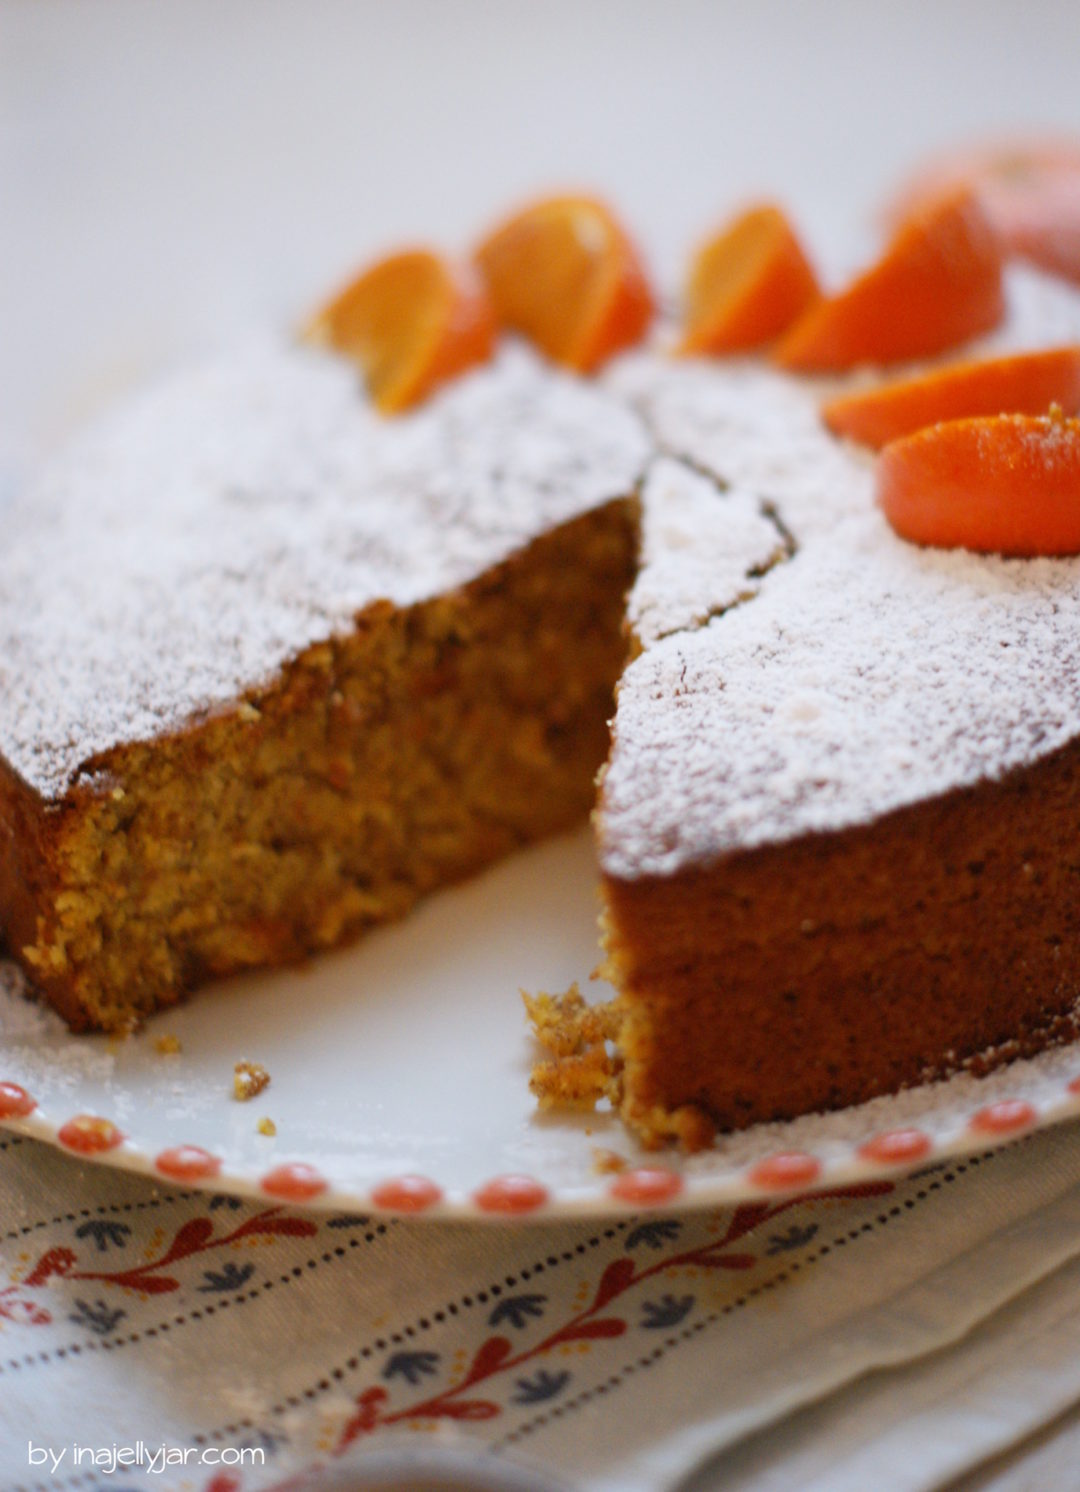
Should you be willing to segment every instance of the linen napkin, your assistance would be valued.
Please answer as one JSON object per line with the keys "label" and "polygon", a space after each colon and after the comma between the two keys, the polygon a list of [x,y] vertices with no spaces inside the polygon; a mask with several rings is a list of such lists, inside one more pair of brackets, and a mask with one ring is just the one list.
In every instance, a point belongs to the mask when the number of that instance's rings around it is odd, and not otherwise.
{"label": "linen napkin", "polygon": [[171,1488],[213,1492],[260,1492],[319,1464],[348,1465],[401,1445],[465,1444],[596,1492],[723,1488],[930,1488],[980,1462],[1058,1413],[1080,1393],[1074,1324],[1080,1305],[1080,1128],[1068,1124],[984,1155],[935,1165],[907,1179],[719,1211],[606,1217],[593,1223],[467,1224],[311,1213],[167,1187],[74,1160],[34,1141],[0,1134],[0,1488]]}

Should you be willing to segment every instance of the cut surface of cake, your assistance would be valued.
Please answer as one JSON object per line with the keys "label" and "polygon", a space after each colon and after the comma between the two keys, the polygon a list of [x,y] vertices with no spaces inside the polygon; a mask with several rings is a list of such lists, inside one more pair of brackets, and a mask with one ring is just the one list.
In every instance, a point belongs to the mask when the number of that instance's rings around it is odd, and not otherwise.
{"label": "cut surface of cake", "polygon": [[[1008,559],[917,547],[895,536],[875,504],[870,457],[829,437],[820,420],[821,388],[755,365],[660,362],[647,354],[628,361],[612,375],[662,446],[710,475],[712,516],[701,532],[740,532],[747,583],[729,583],[647,509],[664,494],[647,482],[643,565],[628,610],[640,651],[620,680],[613,744],[598,815],[610,972],[622,995],[623,1116],[647,1139],[704,1144],[713,1132],[850,1104],[974,1063],[1000,1061],[1075,1032],[1080,953],[1080,559]],[[1080,295],[1021,269],[1009,277],[1011,313],[994,346],[1048,345],[1080,339]],[[743,489],[764,500],[788,542],[764,570],[754,540],[740,527]]]}
{"label": "cut surface of cake", "polygon": [[637,418],[607,393],[554,372],[519,347],[453,385],[416,415],[388,422],[371,409],[350,363],[313,350],[262,346],[150,392],[83,439],[5,514],[0,600],[0,932],[40,989],[75,1028],[122,1029],[212,975],[294,959],[404,912],[423,891],[468,874],[520,844],[585,817],[606,745],[613,686],[624,657],[623,604],[635,557],[638,486],[650,449]]}

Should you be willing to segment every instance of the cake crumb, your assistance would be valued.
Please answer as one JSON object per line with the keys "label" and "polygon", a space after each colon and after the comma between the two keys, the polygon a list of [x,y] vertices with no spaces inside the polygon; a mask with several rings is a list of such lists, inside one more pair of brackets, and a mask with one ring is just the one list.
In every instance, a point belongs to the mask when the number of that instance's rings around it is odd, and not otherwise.
{"label": "cake crumb", "polygon": [[601,1147],[595,1147],[593,1151],[592,1169],[596,1175],[608,1175],[619,1174],[625,1170],[628,1163],[626,1158],[613,1150]]}
{"label": "cake crumb", "polygon": [[580,1053],[585,1046],[617,1038],[621,1017],[616,1001],[593,1006],[586,1004],[576,980],[563,995],[553,995],[543,992],[533,995],[521,990],[528,1018],[537,1040],[557,1057]]}
{"label": "cake crumb", "polygon": [[271,1137],[276,1135],[277,1131],[276,1125],[273,1120],[268,1117],[264,1116],[257,1123],[256,1128],[259,1134]]}
{"label": "cake crumb", "polygon": [[270,1082],[270,1076],[266,1069],[257,1063],[245,1060],[235,1063],[233,1090],[235,1098],[239,1101],[248,1101],[266,1089]]}
{"label": "cake crumb", "polygon": [[181,1042],[175,1034],[167,1033],[157,1037],[154,1044],[156,1052],[160,1055],[168,1055],[179,1054],[182,1050]]}
{"label": "cake crumb", "polygon": [[565,1107],[592,1109],[601,1099],[607,1099],[616,1107],[621,1100],[622,1062],[606,1045],[616,1040],[622,1019],[618,1000],[595,1006],[587,1005],[576,982],[562,995],[521,993],[535,1038],[553,1055],[551,1060],[541,1060],[534,1065],[530,1078],[530,1088],[542,1108]]}

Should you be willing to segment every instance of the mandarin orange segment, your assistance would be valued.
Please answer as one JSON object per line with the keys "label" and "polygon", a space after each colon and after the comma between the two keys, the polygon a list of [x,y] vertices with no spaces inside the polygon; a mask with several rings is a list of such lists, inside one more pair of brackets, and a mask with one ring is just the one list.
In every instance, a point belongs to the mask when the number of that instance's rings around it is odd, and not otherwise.
{"label": "mandarin orange segment", "polygon": [[514,214],[485,237],[474,254],[476,263],[487,284],[498,322],[532,340],[550,359],[581,373],[591,372],[617,352],[640,341],[654,314],[654,299],[636,249],[613,213],[601,202],[588,196],[561,196],[539,201]]}
{"label": "mandarin orange segment", "polygon": [[1005,413],[1044,414],[1056,403],[1067,415],[1080,411],[1080,344],[1052,349],[953,364],[916,378],[897,380],[829,401],[822,410],[825,422],[833,432],[875,448],[932,424],[948,420]]}
{"label": "mandarin orange segment", "polygon": [[305,331],[306,338],[332,347],[355,360],[362,368],[372,400],[384,414],[399,413],[421,402],[439,384],[491,357],[495,339],[495,317],[483,286],[470,265],[452,265],[433,252],[417,249],[403,251],[378,261],[348,285],[316,315]]}
{"label": "mandarin orange segment", "polygon": [[941,423],[888,444],[878,460],[877,497],[890,524],[900,536],[919,544],[1027,557],[1080,554],[1080,422],[1055,410],[1049,416],[1003,415]]}
{"label": "mandarin orange segment", "polygon": [[700,248],[692,263],[685,295],[685,330],[676,351],[684,355],[733,353],[755,349],[775,340],[820,297],[818,282],[795,233],[783,212],[771,203],[751,208]]}
{"label": "mandarin orange segment", "polygon": [[1028,259],[1046,270],[1080,282],[1080,141],[1033,139],[991,144],[945,154],[925,164],[891,203],[887,216],[898,222],[945,190],[966,187],[974,192],[1009,251]]}
{"label": "mandarin orange segment", "polygon": [[993,328],[1004,314],[1001,245],[985,214],[969,191],[938,199],[904,223],[879,260],[840,293],[817,302],[782,339],[776,353],[777,362],[790,370],[808,372],[843,371],[863,363],[884,364],[940,353]]}

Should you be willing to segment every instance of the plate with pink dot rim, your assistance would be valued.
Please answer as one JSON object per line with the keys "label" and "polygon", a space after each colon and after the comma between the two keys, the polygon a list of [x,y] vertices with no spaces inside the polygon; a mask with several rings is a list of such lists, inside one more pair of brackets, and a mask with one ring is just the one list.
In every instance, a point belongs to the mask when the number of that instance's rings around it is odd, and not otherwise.
{"label": "plate with pink dot rim", "polygon": [[[535,1050],[526,1029],[519,989],[561,991],[577,980],[590,999],[605,999],[611,990],[588,977],[597,960],[597,869],[590,834],[584,830],[520,853],[475,880],[432,897],[406,920],[300,969],[266,972],[220,983],[152,1019],[132,1037],[72,1036],[54,1014],[29,998],[15,965],[0,963],[0,1123],[100,1165],[131,1170],[167,1182],[304,1207],[419,1217],[513,1221],[732,1204],[788,1192],[858,1185],[987,1148],[1080,1115],[1080,1045],[1062,1046],[979,1079],[965,1073],[840,1112],[766,1125],[720,1138],[712,1149],[693,1156],[643,1152],[613,1114],[540,1114],[527,1086]],[[257,1062],[269,1073],[269,1085],[245,1102],[234,1097],[234,1065]]]}

